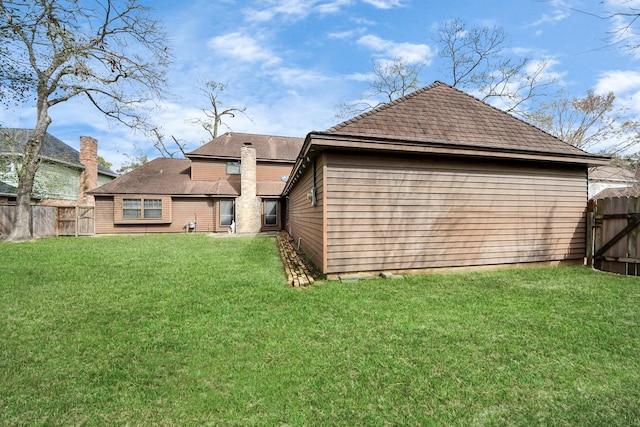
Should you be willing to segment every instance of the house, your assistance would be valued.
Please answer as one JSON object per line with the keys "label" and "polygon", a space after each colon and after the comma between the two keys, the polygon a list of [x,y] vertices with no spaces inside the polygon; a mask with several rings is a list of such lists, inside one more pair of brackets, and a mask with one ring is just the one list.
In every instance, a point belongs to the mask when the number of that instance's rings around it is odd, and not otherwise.
{"label": "house", "polygon": [[333,276],[351,272],[391,272],[424,271],[441,268],[529,263],[552,263],[582,260],[585,254],[587,191],[587,171],[590,166],[605,165],[609,159],[584,152],[510,115],[443,83],[436,82],[402,98],[337,125],[323,132],[311,132],[307,136],[283,192],[288,207],[285,227],[296,243],[324,274]]}
{"label": "house", "polygon": [[589,199],[602,198],[629,195],[638,195],[638,184],[640,182],[632,171],[620,167],[606,166],[597,166],[589,169],[589,188],[588,195]]}
{"label": "house", "polygon": [[[97,163],[97,141],[93,138],[85,136],[80,137],[80,151],[74,149],[59,139],[47,133],[40,152],[41,163],[35,178],[33,193],[33,199],[40,204],[62,206],[93,205],[93,198],[88,195],[88,191],[113,180],[117,174]],[[0,203],[10,203],[15,202],[17,185],[16,164],[20,162],[22,151],[32,129],[2,128],[0,134]]]}
{"label": "house", "polygon": [[302,145],[304,139],[228,132],[186,155],[186,159],[157,158],[90,192],[95,198],[95,230],[97,234],[137,233],[144,232],[227,232],[234,229],[239,233],[256,233],[262,231],[277,231],[282,229],[282,208],[280,196]]}

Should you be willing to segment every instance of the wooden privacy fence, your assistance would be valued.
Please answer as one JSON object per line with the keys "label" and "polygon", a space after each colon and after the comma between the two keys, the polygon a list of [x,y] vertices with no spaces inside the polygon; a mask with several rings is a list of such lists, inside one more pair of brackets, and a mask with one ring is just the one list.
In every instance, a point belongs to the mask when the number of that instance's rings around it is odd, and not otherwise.
{"label": "wooden privacy fence", "polygon": [[[34,238],[58,236],[86,236],[94,234],[94,207],[86,206],[78,206],[64,207],[32,205],[32,230]],[[0,235],[7,235],[10,233],[16,208],[14,205],[0,205]]]}
{"label": "wooden privacy fence", "polygon": [[588,217],[588,227],[587,264],[599,270],[628,275],[640,276],[640,197],[615,197],[611,198],[593,200],[589,202]]}

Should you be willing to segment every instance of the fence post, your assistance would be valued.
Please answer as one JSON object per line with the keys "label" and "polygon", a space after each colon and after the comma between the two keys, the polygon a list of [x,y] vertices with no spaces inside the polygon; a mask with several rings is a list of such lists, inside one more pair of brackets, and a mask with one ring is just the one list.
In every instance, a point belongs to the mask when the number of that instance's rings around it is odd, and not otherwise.
{"label": "fence post", "polygon": [[593,267],[594,240],[594,229],[595,203],[592,199],[588,203],[587,215],[586,236],[586,266]]}

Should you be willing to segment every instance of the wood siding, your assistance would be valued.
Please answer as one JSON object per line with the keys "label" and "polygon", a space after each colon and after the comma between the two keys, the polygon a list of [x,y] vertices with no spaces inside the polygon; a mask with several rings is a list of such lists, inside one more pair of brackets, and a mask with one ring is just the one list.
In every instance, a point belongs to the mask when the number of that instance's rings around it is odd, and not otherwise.
{"label": "wood siding", "polygon": [[195,181],[216,181],[220,178],[226,179],[235,178],[239,179],[239,175],[227,175],[226,170],[227,160],[192,160],[191,165],[191,179]]}
{"label": "wood siding", "polygon": [[172,222],[163,224],[140,223],[136,224],[114,224],[115,203],[113,196],[96,196],[95,221],[96,234],[155,233],[173,233],[186,232],[185,226],[194,220],[196,224],[195,232],[209,232],[226,231],[227,227],[219,227],[219,221],[217,216],[218,200],[210,198],[168,198],[171,205],[171,212]]}
{"label": "wood siding", "polygon": [[585,227],[587,192],[586,169],[579,167],[475,162],[429,158],[420,159],[404,157],[373,157],[327,154],[326,182],[326,264],[323,269],[325,273],[419,269],[581,259],[585,253]]}
{"label": "wood siding", "polygon": [[323,156],[315,160],[316,164],[315,175],[317,205],[313,207],[307,195],[311,192],[314,181],[314,167],[310,165],[288,196],[288,210],[286,214],[287,221],[286,226],[287,230],[294,240],[296,245],[300,244],[300,248],[308,255],[316,266],[321,268],[325,265],[324,236],[324,163]]}
{"label": "wood siding", "polygon": [[281,181],[281,176],[288,176],[292,170],[293,164],[274,163],[270,163],[258,162],[256,169],[256,176],[257,182],[266,181]]}
{"label": "wood siding", "polygon": [[[215,160],[192,160],[191,172],[192,180],[197,181],[216,181],[221,178],[233,181],[234,180],[240,181],[240,175],[230,175],[226,173],[226,169],[227,161]],[[256,178],[258,182],[265,181],[280,181],[283,175],[288,176],[294,164],[290,163],[264,162],[258,161],[256,167]]]}

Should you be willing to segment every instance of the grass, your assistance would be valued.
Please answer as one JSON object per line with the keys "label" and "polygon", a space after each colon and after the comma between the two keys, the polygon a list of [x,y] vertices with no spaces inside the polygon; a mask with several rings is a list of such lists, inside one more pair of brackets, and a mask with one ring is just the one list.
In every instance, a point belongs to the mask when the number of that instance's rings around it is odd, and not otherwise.
{"label": "grass", "polygon": [[618,426],[640,425],[640,279],[612,275],[583,268],[538,269],[480,273],[407,277],[403,280],[369,280],[352,283],[324,282],[306,290],[288,288],[273,240],[269,238],[214,239],[203,235],[155,235],[73,239],[46,239],[22,244],[0,243],[0,425],[390,425],[599,425]]}

